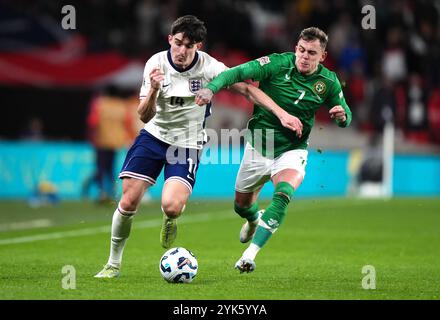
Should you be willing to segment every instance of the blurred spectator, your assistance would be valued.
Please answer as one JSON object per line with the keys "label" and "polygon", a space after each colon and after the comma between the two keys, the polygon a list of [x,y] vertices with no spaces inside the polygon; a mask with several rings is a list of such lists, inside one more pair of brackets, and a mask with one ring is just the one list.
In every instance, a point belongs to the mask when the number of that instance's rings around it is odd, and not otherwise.
{"label": "blurred spectator", "polygon": [[349,12],[343,12],[336,21],[329,29],[329,39],[332,39],[328,44],[328,50],[334,57],[339,58],[342,50],[348,46],[348,41],[349,41],[353,26],[352,25],[351,16]]}
{"label": "blurred spectator", "polygon": [[22,134],[21,139],[25,140],[36,141],[40,141],[44,139],[43,128],[43,124],[42,120],[38,117],[32,117],[29,121],[27,125]]}
{"label": "blurred spectator", "polygon": [[408,138],[417,142],[427,142],[429,138],[428,127],[427,93],[423,80],[419,74],[414,73],[410,75],[409,82],[405,91],[406,93],[407,109],[405,113],[406,117],[406,131]]}
{"label": "blurred spectator", "polygon": [[328,30],[330,25],[333,21],[334,17],[334,12],[332,11],[332,7],[330,2],[325,0],[315,0],[311,1],[312,5],[312,10],[310,14],[308,23],[312,26],[315,26],[324,30]]}
{"label": "blurred spectator", "polygon": [[28,201],[29,206],[34,207],[39,207],[49,205],[49,206],[58,204],[60,200],[57,187],[53,183],[49,181],[43,180],[35,186],[35,189],[32,195]]}
{"label": "blurred spectator", "polygon": [[381,141],[381,134],[373,134],[370,138],[368,146],[364,154],[362,163],[360,167],[358,178],[359,185],[360,184],[368,182],[373,182],[378,183],[382,182],[383,155]]}
{"label": "blurred spectator", "polygon": [[158,1],[154,0],[143,0],[138,3],[136,8],[137,24],[137,29],[138,41],[142,49],[147,49],[154,47],[155,43],[158,26],[159,14]]}
{"label": "blurred spectator", "polygon": [[407,74],[407,63],[404,49],[402,45],[402,30],[396,27],[390,30],[387,35],[387,46],[383,54],[382,65],[382,71],[387,79],[395,83],[404,80]]}
{"label": "blurred spectator", "polygon": [[381,79],[374,84],[374,97],[372,101],[372,106],[370,110],[370,120],[376,132],[382,132],[383,128],[385,124],[389,119],[393,119],[396,112],[396,106],[397,104],[393,84],[391,80],[384,75]]}
{"label": "blurred spectator", "polygon": [[375,133],[370,138],[368,147],[363,153],[362,159],[357,178],[357,191],[358,195],[363,197],[380,196],[382,193],[383,187],[382,183],[383,179],[383,151],[381,141],[381,134]]}
{"label": "blurred spectator", "polygon": [[113,86],[109,86],[104,94],[100,95],[93,99],[90,105],[90,111],[87,120],[89,138],[95,150],[96,172],[88,179],[84,182],[83,191],[83,195],[87,194],[92,182],[97,183],[99,190],[99,202],[105,202],[115,198],[114,164],[116,152],[127,145],[135,134],[133,123],[133,112],[126,100],[120,96],[120,93],[117,88]]}
{"label": "blurred spectator", "polygon": [[357,114],[355,121],[358,125],[361,125],[368,121],[368,110],[366,104],[367,84],[368,80],[365,74],[363,61],[359,60],[355,60],[351,68],[351,73],[347,82],[347,98],[351,103],[351,108],[352,112]]}
{"label": "blurred spectator", "polygon": [[367,63],[366,59],[366,55],[364,50],[360,44],[360,42],[356,34],[353,31],[349,36],[347,45],[341,51],[339,57],[339,67],[348,72],[353,71],[355,63],[357,68],[365,68]]}
{"label": "blurred spectator", "polygon": [[433,141],[439,144],[440,144],[440,88],[437,88],[437,89],[433,91],[430,98],[428,102],[428,111],[429,117],[428,115],[429,123],[429,129],[432,140]]}

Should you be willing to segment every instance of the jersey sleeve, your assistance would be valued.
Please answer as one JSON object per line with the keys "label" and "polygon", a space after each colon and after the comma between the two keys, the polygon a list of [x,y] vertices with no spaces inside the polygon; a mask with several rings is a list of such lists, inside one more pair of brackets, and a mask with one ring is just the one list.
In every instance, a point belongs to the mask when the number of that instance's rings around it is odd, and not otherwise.
{"label": "jersey sleeve", "polygon": [[205,67],[206,73],[205,75],[208,80],[209,81],[210,81],[224,71],[228,69],[228,68],[224,63],[220,62],[214,58],[213,57],[209,57],[209,61],[207,67],[206,69]]}
{"label": "jersey sleeve", "polygon": [[223,88],[228,87],[235,83],[244,81],[250,79],[254,81],[260,81],[270,77],[278,72],[284,61],[283,57],[279,54],[273,54],[271,55],[262,57],[237,66],[223,72],[206,85],[206,88],[208,88],[215,93],[219,91]]}
{"label": "jersey sleeve", "polygon": [[159,61],[157,53],[156,55],[152,56],[146,63],[144,70],[142,84],[140,90],[139,98],[142,99],[146,98],[151,86],[150,82],[150,78],[149,75],[154,68],[161,67]]}
{"label": "jersey sleeve", "polygon": [[326,104],[329,110],[330,109],[334,107],[334,106],[341,105],[345,111],[346,115],[346,121],[344,122],[340,122],[336,121],[337,125],[341,127],[347,127],[351,123],[352,117],[352,113],[347,103],[346,102],[342,89],[341,85],[337,77],[335,77],[335,81],[328,96],[326,100]]}

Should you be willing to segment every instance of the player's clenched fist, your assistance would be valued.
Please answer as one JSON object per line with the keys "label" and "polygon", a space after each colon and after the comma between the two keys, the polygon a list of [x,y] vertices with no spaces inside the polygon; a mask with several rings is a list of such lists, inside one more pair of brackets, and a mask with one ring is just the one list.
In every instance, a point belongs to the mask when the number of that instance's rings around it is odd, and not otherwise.
{"label": "player's clenched fist", "polygon": [[164,79],[164,73],[159,69],[161,68],[154,68],[150,73],[149,75],[150,79],[150,83],[151,87],[157,90],[160,89],[161,85],[161,81],[165,80]]}
{"label": "player's clenched fist", "polygon": [[329,110],[329,115],[330,113],[331,118],[335,118],[337,121],[341,122],[345,122],[346,120],[346,115],[345,111],[342,106],[338,105],[336,106],[335,106]]}
{"label": "player's clenched fist", "polygon": [[286,112],[284,112],[279,116],[278,116],[282,125],[287,128],[295,132],[298,138],[301,138],[302,134],[303,125],[299,118],[296,117]]}
{"label": "player's clenched fist", "polygon": [[213,95],[213,93],[210,89],[206,88],[205,88],[198,91],[197,91],[195,99],[196,104],[200,106],[208,104],[211,100]]}

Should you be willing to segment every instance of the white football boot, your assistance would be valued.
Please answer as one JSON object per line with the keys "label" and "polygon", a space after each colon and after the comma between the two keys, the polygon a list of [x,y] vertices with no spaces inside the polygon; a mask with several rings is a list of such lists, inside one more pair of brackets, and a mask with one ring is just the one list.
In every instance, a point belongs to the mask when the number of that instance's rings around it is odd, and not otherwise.
{"label": "white football boot", "polygon": [[242,273],[244,272],[249,273],[255,270],[256,269],[256,265],[254,261],[248,258],[241,257],[236,263],[235,265],[235,269],[237,269]]}
{"label": "white football boot", "polygon": [[102,270],[97,274],[93,277],[98,278],[116,278],[120,276],[120,269],[116,267],[109,264],[106,264]]}

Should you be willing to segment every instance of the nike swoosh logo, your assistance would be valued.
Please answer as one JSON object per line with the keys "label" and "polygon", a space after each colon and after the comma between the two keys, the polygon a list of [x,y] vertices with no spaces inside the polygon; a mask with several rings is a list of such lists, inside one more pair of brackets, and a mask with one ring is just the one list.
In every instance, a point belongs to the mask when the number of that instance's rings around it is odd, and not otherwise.
{"label": "nike swoosh logo", "polygon": [[285,78],[286,80],[290,80],[290,76],[287,74],[285,74]]}
{"label": "nike swoosh logo", "polygon": [[163,87],[166,87],[170,85],[170,83],[169,83],[165,85],[164,83]]}

